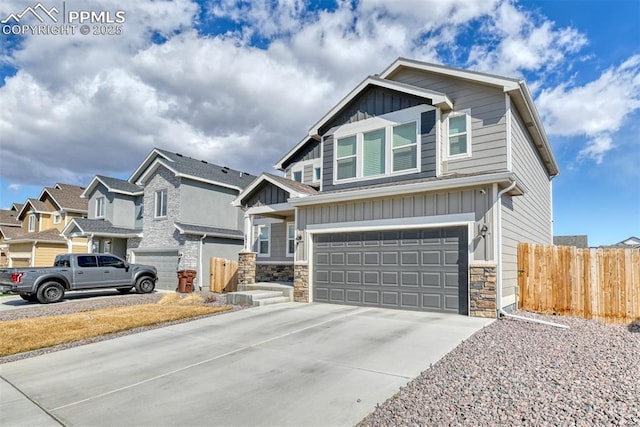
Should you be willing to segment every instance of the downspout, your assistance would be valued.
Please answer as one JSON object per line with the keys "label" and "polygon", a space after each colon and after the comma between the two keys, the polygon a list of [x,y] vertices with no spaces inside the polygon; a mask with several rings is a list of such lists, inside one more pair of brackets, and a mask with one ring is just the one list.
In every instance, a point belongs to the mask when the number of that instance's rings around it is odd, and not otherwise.
{"label": "downspout", "polygon": [[503,285],[502,281],[503,277],[502,271],[503,267],[502,258],[502,223],[501,219],[502,203],[502,196],[513,189],[517,184],[515,180],[507,187],[499,192],[496,199],[497,205],[496,213],[498,226],[496,231],[498,243],[497,254],[497,260],[498,266],[496,274],[497,287],[497,294],[496,292],[498,318],[503,317],[507,317],[530,322],[543,324],[560,328],[569,329],[568,326],[551,322],[510,314],[503,310],[502,305],[502,293]]}
{"label": "downspout", "polygon": [[199,269],[198,273],[199,279],[199,287],[201,293],[202,291],[202,287],[203,265],[203,259],[202,261],[204,239],[208,237],[206,233],[201,237],[199,245]]}

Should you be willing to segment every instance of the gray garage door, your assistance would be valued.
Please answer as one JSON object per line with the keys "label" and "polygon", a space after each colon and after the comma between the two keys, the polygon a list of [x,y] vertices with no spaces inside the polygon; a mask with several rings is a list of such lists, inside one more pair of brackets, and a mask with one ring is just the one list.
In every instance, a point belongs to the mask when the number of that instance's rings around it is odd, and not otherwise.
{"label": "gray garage door", "polygon": [[158,271],[158,281],[155,288],[169,290],[176,290],[178,282],[177,278],[178,252],[176,251],[165,251],[161,252],[149,251],[135,251],[135,263],[150,265],[156,267]]}
{"label": "gray garage door", "polygon": [[467,228],[437,229],[367,232],[315,235],[313,256],[314,264],[314,301],[332,303],[402,309],[459,313],[468,314],[468,274]]}

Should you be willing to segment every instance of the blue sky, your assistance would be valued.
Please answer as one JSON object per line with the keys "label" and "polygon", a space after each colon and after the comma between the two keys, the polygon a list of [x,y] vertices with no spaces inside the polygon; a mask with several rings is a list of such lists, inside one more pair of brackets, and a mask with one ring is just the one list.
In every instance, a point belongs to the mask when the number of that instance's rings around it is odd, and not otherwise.
{"label": "blue sky", "polygon": [[[272,170],[272,165],[305,135],[309,127],[366,76],[380,72],[398,56],[527,79],[562,173],[554,181],[554,234],[588,234],[590,245],[611,244],[640,233],[640,0],[589,1],[429,0],[381,0],[304,2],[299,0],[263,1],[116,1],[68,0],[65,10],[124,11],[126,16],[121,35],[0,35],[0,209],[39,195],[43,187],[62,182],[86,185],[96,173],[126,178],[154,146],[255,173]],[[0,4],[0,20],[38,2],[8,0]],[[62,0],[41,1],[45,7],[62,7]]]}

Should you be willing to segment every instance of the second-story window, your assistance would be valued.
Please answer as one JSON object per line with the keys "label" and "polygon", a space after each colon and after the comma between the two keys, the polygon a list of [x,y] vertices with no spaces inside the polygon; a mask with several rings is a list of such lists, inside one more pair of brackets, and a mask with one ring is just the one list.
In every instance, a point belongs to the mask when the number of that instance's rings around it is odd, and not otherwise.
{"label": "second-story window", "polygon": [[417,141],[416,122],[413,122],[393,127],[392,168],[393,172],[415,169],[417,165]]}
{"label": "second-story window", "polygon": [[162,189],[164,190],[159,190],[155,192],[155,218],[162,218],[167,216],[167,195],[168,193],[166,189]]}
{"label": "second-story window", "polygon": [[319,182],[321,179],[321,167],[315,167],[314,170],[314,176],[313,181],[315,182]]}
{"label": "second-story window", "polygon": [[53,223],[56,224],[60,224],[61,222],[61,217],[60,213],[57,212],[53,214]]}
{"label": "second-story window", "polygon": [[35,232],[36,218],[35,214],[31,214],[29,215],[28,232]]}
{"label": "second-story window", "polygon": [[471,125],[470,115],[468,111],[451,113],[447,119],[447,135],[448,139],[447,143],[448,157],[462,156],[466,156],[470,155],[470,147],[471,139],[470,135]]}
{"label": "second-story window", "polygon": [[96,213],[96,218],[104,218],[105,214],[105,199],[104,197],[100,197],[96,199],[96,210],[95,215]]}
{"label": "second-story window", "polygon": [[338,139],[337,144],[336,156],[337,170],[337,180],[355,178],[357,175],[357,140],[355,135],[340,139]]}
{"label": "second-story window", "polygon": [[293,180],[298,182],[302,182],[303,176],[303,172],[301,171],[294,171],[293,174]]}

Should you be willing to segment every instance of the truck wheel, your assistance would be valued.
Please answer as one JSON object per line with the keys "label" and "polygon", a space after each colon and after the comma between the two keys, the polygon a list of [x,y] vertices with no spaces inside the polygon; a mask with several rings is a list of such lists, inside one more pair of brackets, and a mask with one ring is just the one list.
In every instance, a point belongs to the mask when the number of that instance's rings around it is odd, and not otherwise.
{"label": "truck wheel", "polygon": [[122,294],[126,294],[130,292],[132,288],[133,287],[128,287],[124,288],[117,288],[117,291]]}
{"label": "truck wheel", "polygon": [[155,282],[149,277],[147,276],[146,276],[139,278],[136,284],[136,291],[139,293],[149,293],[153,291],[155,287]]}
{"label": "truck wheel", "polygon": [[47,282],[39,287],[37,294],[37,300],[41,303],[45,304],[58,302],[62,300],[64,296],[64,287],[60,283],[56,282]]}
{"label": "truck wheel", "polygon": [[36,302],[37,300],[37,295],[33,294],[20,294],[20,297],[24,300],[30,302]]}

